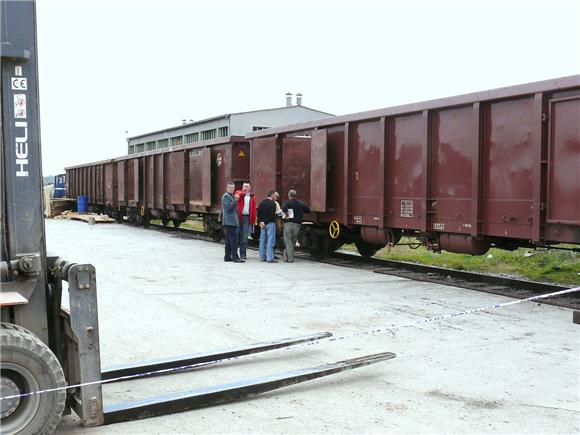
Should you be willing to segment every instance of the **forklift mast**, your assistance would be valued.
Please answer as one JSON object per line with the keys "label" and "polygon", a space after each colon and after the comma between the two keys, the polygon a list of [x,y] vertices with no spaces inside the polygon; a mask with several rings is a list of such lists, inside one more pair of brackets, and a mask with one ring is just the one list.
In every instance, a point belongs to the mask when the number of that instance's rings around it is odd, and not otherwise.
{"label": "forklift mast", "polygon": [[[71,263],[57,257],[47,257],[42,200],[42,175],[39,112],[36,19],[35,3],[31,0],[0,0],[1,82],[1,96],[0,211],[1,215],[0,302],[0,425],[3,434],[38,434],[53,433],[63,416],[73,410],[85,426],[98,426],[185,411],[235,401],[250,396],[394,358],[395,354],[387,352],[225,384],[104,406],[102,398],[102,385],[158,374],[194,369],[201,365],[221,363],[249,355],[328,339],[333,334],[324,332],[151,361],[133,363],[101,370],[98,317],[96,271],[92,265]],[[68,282],[69,310],[63,309],[61,304],[63,281]]]}
{"label": "forklift mast", "polygon": [[2,321],[24,325],[45,343],[49,344],[49,328],[47,310],[47,291],[45,230],[42,209],[42,174],[38,90],[38,78],[35,3],[22,1],[4,1],[0,4],[1,12],[0,38],[1,42],[1,76],[2,138],[1,171],[3,175],[3,187],[1,191],[1,213],[2,235],[1,250],[3,294],[8,293],[14,304],[1,312]]}

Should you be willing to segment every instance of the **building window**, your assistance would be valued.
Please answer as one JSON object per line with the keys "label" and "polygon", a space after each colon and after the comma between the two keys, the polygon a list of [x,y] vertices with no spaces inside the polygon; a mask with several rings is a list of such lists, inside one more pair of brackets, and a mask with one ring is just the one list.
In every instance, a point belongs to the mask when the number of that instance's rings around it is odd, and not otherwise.
{"label": "building window", "polygon": [[164,148],[168,147],[168,139],[164,139],[162,140],[158,140],[157,143],[157,149]]}
{"label": "building window", "polygon": [[199,134],[197,131],[196,133],[192,133],[185,136],[185,143],[191,143],[199,141]]}
{"label": "building window", "polygon": [[136,144],[135,147],[135,152],[138,153],[143,152],[144,150],[145,144],[143,143],[141,144]]}
{"label": "building window", "polygon": [[151,142],[147,142],[146,145],[146,149],[147,151],[154,150],[156,146],[155,140]]}
{"label": "building window", "polygon": [[212,139],[216,138],[216,129],[211,129],[213,130],[206,130],[201,132],[201,140],[203,141]]}
{"label": "building window", "polygon": [[253,126],[253,130],[251,131],[257,131],[267,129],[271,127],[259,126]]}
{"label": "building window", "polygon": [[181,145],[182,143],[182,136],[171,137],[171,145],[173,146],[177,145]]}
{"label": "building window", "polygon": [[135,150],[134,151],[134,147],[135,146],[131,145],[129,147],[129,154],[134,154]]}
{"label": "building window", "polygon": [[220,127],[218,130],[218,137],[224,137],[228,136],[228,127],[226,126],[224,127]]}

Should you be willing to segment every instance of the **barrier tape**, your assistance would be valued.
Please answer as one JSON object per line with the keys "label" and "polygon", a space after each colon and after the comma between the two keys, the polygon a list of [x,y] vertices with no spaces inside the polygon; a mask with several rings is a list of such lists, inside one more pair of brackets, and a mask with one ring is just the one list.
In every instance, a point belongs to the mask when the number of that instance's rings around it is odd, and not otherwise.
{"label": "barrier tape", "polygon": [[[441,321],[463,316],[479,312],[492,310],[523,303],[526,303],[580,291],[580,287],[575,287],[550,293],[529,297],[508,302],[490,305],[444,315],[424,318],[408,323],[382,328],[365,331],[338,337],[331,337],[315,341],[278,349],[276,350],[291,350],[306,346],[310,346],[320,344],[323,342],[330,342],[344,340],[350,338],[376,334],[391,331],[395,329]],[[139,374],[122,376],[115,378],[95,381],[79,384],[36,391],[14,395],[0,397],[0,401],[10,399],[19,398],[93,385],[103,384],[145,377],[158,374],[164,374],[181,371],[204,366],[213,365],[238,359],[242,357],[233,357],[209,362],[186,365],[178,367],[157,370]]]}

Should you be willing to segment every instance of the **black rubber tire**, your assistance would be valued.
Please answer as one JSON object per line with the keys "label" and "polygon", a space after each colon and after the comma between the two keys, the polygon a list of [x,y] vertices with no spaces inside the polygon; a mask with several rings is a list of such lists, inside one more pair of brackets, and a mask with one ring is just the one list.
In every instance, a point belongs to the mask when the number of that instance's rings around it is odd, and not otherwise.
{"label": "black rubber tire", "polygon": [[355,244],[360,255],[365,258],[369,258],[374,256],[383,246],[379,245],[375,245],[367,242],[362,241],[360,242],[356,242]]}
{"label": "black rubber tire", "polygon": [[[12,378],[26,392],[38,389],[42,390],[66,386],[66,381],[62,368],[57,358],[47,346],[37,337],[25,328],[15,325],[3,323],[0,329],[0,344],[2,351],[0,358],[0,365],[3,375]],[[15,411],[9,416],[1,420],[2,433],[41,434],[50,434],[54,432],[62,416],[65,406],[66,392],[65,389],[22,398]],[[25,385],[27,382],[25,377],[21,376],[17,370],[24,371],[38,384],[33,388]]]}
{"label": "black rubber tire", "polygon": [[34,335],[31,331],[26,328],[16,324],[4,322],[0,322],[0,329],[6,329],[19,331],[23,333],[28,334]]}

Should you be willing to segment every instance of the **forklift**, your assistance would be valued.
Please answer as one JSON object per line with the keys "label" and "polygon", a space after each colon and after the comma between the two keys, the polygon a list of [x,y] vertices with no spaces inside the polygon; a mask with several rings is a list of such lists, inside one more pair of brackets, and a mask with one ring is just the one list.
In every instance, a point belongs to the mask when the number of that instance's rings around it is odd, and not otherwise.
{"label": "forklift", "polygon": [[[0,157],[1,186],[0,193],[1,233],[0,284],[0,430],[2,434],[42,434],[55,432],[63,414],[74,411],[85,426],[98,426],[185,411],[230,402],[287,386],[394,358],[395,354],[388,352],[246,380],[140,400],[109,405],[103,404],[102,393],[103,384],[182,370],[191,370],[198,366],[221,362],[257,353],[325,339],[333,335],[326,332],[236,347],[114,367],[102,370],[100,358],[96,271],[91,264],[77,264],[46,253],[45,232],[43,216],[35,3],[31,1],[14,1],[0,0],[1,81],[1,134],[2,150]],[[63,286],[68,286],[69,309],[62,308]]]}

